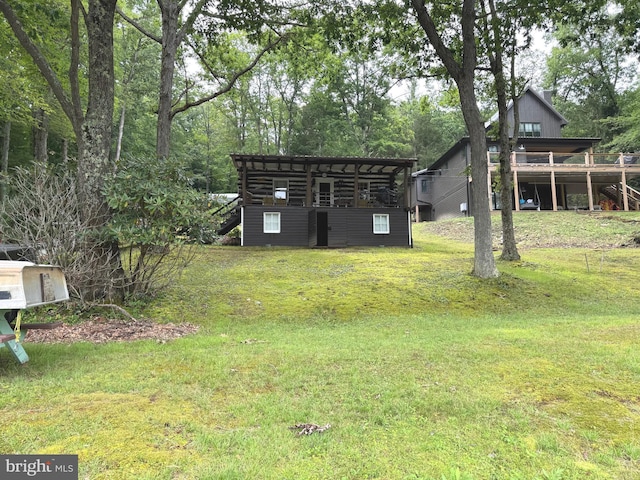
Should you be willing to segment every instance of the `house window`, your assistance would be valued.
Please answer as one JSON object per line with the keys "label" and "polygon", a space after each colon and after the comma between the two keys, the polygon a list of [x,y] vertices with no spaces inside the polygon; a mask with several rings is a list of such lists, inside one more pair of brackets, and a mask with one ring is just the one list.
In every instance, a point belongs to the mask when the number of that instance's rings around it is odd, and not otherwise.
{"label": "house window", "polygon": [[273,195],[276,200],[287,200],[288,196],[289,181],[286,179],[273,179]]}
{"label": "house window", "polygon": [[280,233],[281,229],[281,216],[280,212],[263,212],[263,233]]}
{"label": "house window", "polygon": [[525,123],[520,123],[519,136],[524,137],[541,137],[541,123],[523,122]]}
{"label": "house window", "polygon": [[421,193],[425,194],[429,193],[431,188],[431,184],[434,178],[430,175],[426,177],[421,179],[420,185]]}
{"label": "house window", "polygon": [[390,230],[389,223],[389,214],[373,214],[373,234],[389,234]]}

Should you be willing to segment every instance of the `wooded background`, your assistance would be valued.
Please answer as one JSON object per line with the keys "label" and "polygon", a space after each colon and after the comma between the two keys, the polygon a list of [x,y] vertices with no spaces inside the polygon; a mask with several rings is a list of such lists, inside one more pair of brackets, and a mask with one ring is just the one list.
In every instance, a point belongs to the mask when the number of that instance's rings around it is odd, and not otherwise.
{"label": "wooded background", "polygon": [[[234,192],[236,185],[228,153],[401,156],[418,156],[420,168],[428,166],[465,133],[456,86],[424,59],[430,52],[408,54],[385,26],[398,21],[398,12],[378,5],[376,17],[354,5],[288,8],[285,2],[257,2],[255,9],[241,3],[236,7],[219,2],[118,1],[114,25],[115,105],[113,119],[112,155],[154,156],[159,119],[160,87],[165,83],[162,59],[163,11],[177,8],[175,68],[171,97],[170,155],[180,158],[197,179],[195,187],[206,192]],[[604,8],[550,27],[542,42],[553,46],[544,52],[524,49],[517,54],[516,69],[521,83],[531,82],[537,90],[553,89],[556,108],[569,120],[566,136],[602,137],[602,151],[633,151],[640,148],[640,89],[637,82],[638,63],[632,6],[625,10]],[[44,79],[2,18],[0,25],[0,120],[6,172],[39,159],[58,164],[74,161],[77,151],[73,128]],[[9,2],[63,84],[68,76],[73,38],[70,31],[70,1]],[[88,96],[86,35],[79,32],[79,93],[84,100]],[[492,85],[480,78],[478,85],[480,108],[487,117],[496,111]],[[625,13],[625,30],[613,19]]]}

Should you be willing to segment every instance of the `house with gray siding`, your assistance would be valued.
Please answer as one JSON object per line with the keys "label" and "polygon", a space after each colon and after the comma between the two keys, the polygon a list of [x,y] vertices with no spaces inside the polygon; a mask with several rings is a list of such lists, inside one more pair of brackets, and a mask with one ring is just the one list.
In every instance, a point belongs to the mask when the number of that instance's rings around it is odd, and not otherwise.
{"label": "house with gray siding", "polygon": [[[639,154],[628,153],[604,154],[593,153],[600,138],[562,138],[562,129],[568,122],[552,105],[550,92],[541,95],[528,87],[519,99],[520,124],[516,149],[510,152],[514,194],[513,199],[514,210],[550,210],[577,209],[596,210],[600,209],[633,210],[640,209],[640,193],[627,184],[628,179],[640,176]],[[410,192],[415,221],[426,221],[473,215],[472,192],[473,184],[469,175],[471,155],[469,137],[463,137],[428,168],[413,173]],[[487,135],[488,182],[491,186],[489,199],[492,209],[500,209],[497,181],[499,177],[498,142]],[[486,123],[487,132],[498,119],[497,114]],[[508,117],[513,126],[513,105],[509,104]]]}
{"label": "house with gray siding", "polygon": [[222,214],[226,216],[218,233],[225,234],[237,226],[241,226],[241,246],[253,246],[347,247],[352,246],[412,246],[411,221],[408,188],[411,172],[417,160],[412,158],[324,157],[235,154],[231,156],[238,175],[238,197],[227,204]]}

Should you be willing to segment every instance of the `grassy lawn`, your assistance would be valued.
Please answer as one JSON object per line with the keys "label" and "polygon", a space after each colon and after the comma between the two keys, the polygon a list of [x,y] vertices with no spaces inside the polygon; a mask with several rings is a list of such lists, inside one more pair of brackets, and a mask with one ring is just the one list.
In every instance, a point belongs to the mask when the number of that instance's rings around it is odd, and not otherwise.
{"label": "grassy lawn", "polygon": [[[513,264],[498,262],[501,278],[483,281],[469,276],[473,256],[469,219],[414,226],[415,249],[373,248],[322,250],[268,248],[204,247],[179,283],[139,314],[161,321],[190,322],[201,326],[198,334],[175,341],[60,345],[24,344],[32,361],[19,367],[6,350],[0,349],[0,453],[78,453],[81,479],[626,479],[640,478],[640,248],[615,248],[640,234],[640,213],[619,214],[617,218],[563,212],[555,214],[528,212],[515,218],[523,260]],[[298,423],[331,424],[324,433],[300,437],[290,427]]]}

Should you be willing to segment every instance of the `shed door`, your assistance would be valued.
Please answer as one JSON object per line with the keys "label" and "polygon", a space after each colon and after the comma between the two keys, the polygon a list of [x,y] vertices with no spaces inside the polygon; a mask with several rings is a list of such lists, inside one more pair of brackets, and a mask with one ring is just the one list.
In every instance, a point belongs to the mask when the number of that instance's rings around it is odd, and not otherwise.
{"label": "shed door", "polygon": [[317,212],[317,246],[322,247],[328,246],[328,233],[329,229],[328,220],[328,212]]}

